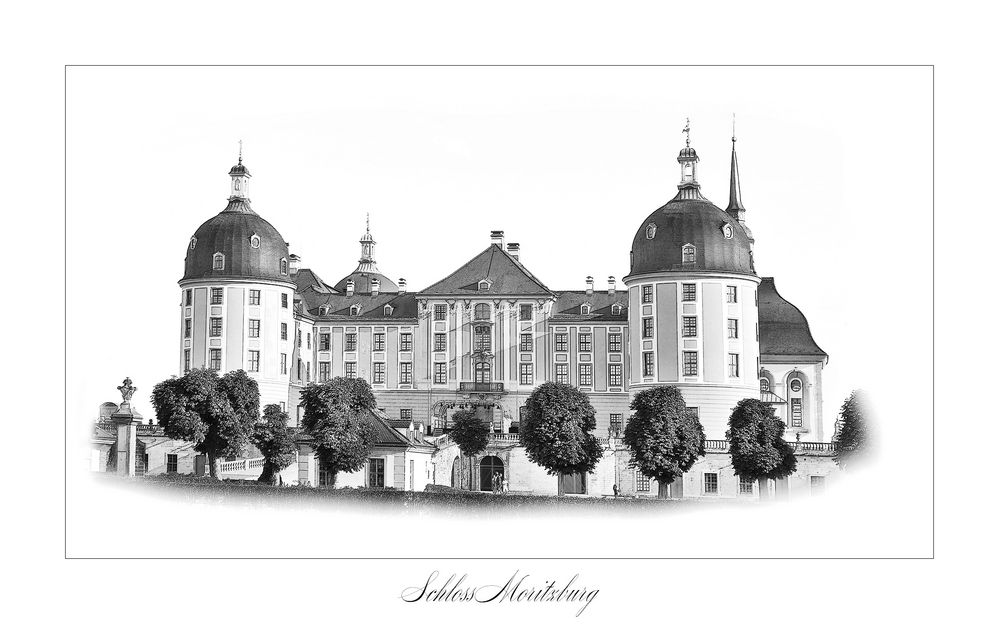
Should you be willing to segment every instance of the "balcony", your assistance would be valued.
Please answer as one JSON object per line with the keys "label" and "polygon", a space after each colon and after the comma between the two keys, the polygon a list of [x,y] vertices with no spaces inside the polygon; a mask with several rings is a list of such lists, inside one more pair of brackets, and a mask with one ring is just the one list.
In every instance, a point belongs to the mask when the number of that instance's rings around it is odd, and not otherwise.
{"label": "balcony", "polygon": [[466,393],[500,393],[504,392],[504,384],[496,382],[459,382],[459,392]]}

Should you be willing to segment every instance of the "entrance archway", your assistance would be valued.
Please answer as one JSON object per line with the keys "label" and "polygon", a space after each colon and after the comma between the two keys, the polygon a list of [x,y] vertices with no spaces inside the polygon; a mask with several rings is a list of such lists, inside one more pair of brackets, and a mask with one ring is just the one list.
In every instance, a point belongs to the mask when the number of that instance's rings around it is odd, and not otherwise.
{"label": "entrance archway", "polygon": [[454,459],[452,466],[451,477],[451,486],[454,488],[459,488],[461,485],[461,469],[460,465],[461,457],[459,456]]}
{"label": "entrance archway", "polygon": [[493,491],[493,479],[494,475],[498,475],[501,480],[504,476],[504,465],[501,459],[495,456],[484,456],[480,463],[480,481],[479,483],[481,491]]}

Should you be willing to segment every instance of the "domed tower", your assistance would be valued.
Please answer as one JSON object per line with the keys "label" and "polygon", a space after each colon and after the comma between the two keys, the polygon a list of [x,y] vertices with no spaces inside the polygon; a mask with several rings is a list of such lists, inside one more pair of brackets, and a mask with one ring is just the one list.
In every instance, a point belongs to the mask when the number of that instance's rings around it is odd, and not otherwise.
{"label": "domed tower", "polygon": [[261,406],[271,403],[282,405],[288,400],[289,363],[294,344],[289,336],[293,322],[294,283],[289,274],[289,246],[278,231],[251,208],[248,187],[251,175],[239,156],[239,162],[229,172],[231,188],[228,204],[224,210],[201,225],[190,239],[187,248],[184,277],[179,281],[182,292],[181,309],[180,374],[199,367],[214,369],[221,373],[242,369],[259,383]]}
{"label": "domed tower", "polygon": [[[691,145],[687,123],[687,143],[677,157],[682,171],[678,195],[644,219],[633,239],[630,272],[623,280],[629,290],[630,368],[630,388],[633,393],[655,385],[672,384],[681,390],[689,407],[696,408],[708,438],[723,439],[730,411],[741,398],[759,398],[759,352],[757,288],[760,282],[753,265],[751,234],[746,226],[740,197],[732,196],[728,213],[702,196],[697,178],[698,155]],[[732,189],[739,190],[733,145]]]}
{"label": "domed tower", "polygon": [[354,271],[340,280],[334,287],[337,292],[348,293],[348,283],[353,285],[353,293],[360,294],[371,294],[374,289],[383,294],[399,294],[399,288],[397,284],[379,271],[374,258],[374,249],[376,242],[370,232],[370,217],[366,221],[366,231],[360,240],[361,248],[361,257],[357,266]]}

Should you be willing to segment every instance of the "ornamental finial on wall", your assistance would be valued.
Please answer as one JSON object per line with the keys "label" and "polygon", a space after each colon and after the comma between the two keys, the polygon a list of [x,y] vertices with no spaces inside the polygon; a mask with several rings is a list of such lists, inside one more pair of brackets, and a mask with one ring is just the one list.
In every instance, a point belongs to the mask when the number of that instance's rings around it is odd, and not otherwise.
{"label": "ornamental finial on wall", "polygon": [[126,377],[121,386],[116,387],[121,393],[124,403],[128,403],[134,394],[137,389],[134,387],[130,378]]}

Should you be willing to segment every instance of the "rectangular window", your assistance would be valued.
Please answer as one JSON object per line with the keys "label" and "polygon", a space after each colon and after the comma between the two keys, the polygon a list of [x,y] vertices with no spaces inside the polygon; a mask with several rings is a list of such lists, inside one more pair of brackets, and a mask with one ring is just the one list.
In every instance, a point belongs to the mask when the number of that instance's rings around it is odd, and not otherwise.
{"label": "rectangular window", "polygon": [[592,352],[592,334],[586,333],[580,333],[578,337],[578,346],[580,352]]}
{"label": "rectangular window", "polygon": [[531,352],[533,349],[533,339],[532,334],[528,333],[522,333],[520,336],[520,352]]}
{"label": "rectangular window", "polygon": [[330,376],[330,362],[319,362],[319,381],[324,382],[328,381]]}
{"label": "rectangular window", "polygon": [[357,374],[357,362],[344,362],[345,372],[345,377],[350,378],[356,378]]}
{"label": "rectangular window", "polygon": [[728,303],[737,303],[737,286],[726,286],[726,297]]}
{"label": "rectangular window", "polygon": [[368,487],[373,488],[381,488],[385,487],[385,460],[382,458],[370,458],[368,464]]}
{"label": "rectangular window", "polygon": [[259,372],[260,368],[260,351],[256,350],[249,350],[248,367],[249,372]]}
{"label": "rectangular window", "polygon": [[297,378],[300,382],[302,379],[302,362],[301,358],[297,358]]}
{"label": "rectangular window", "polygon": [[260,295],[261,291],[257,289],[249,289],[249,305],[260,305]]}
{"label": "rectangular window", "polygon": [[751,496],[754,492],[754,484],[755,480],[753,478],[745,476],[739,476],[739,494]]}
{"label": "rectangular window", "polygon": [[434,384],[447,384],[447,363],[443,362],[435,362],[434,365]]}
{"label": "rectangular window", "polygon": [[682,301],[696,301],[696,284],[692,283],[683,283],[682,286]]}
{"label": "rectangular window", "polygon": [[210,289],[211,291],[211,305],[221,305],[223,302],[223,289],[219,287],[214,287]]}
{"label": "rectangular window", "polygon": [[533,364],[529,363],[520,363],[520,385],[533,385]]}
{"label": "rectangular window", "polygon": [[412,351],[412,333],[400,333],[400,351],[405,352]]}
{"label": "rectangular window", "polygon": [[282,352],[280,359],[280,374],[284,375],[287,374],[287,354]]}
{"label": "rectangular window", "polygon": [[331,335],[328,333],[319,333],[319,342],[318,347],[319,351],[330,351],[330,341]]}
{"label": "rectangular window", "polygon": [[683,351],[683,372],[684,376],[697,376],[698,372],[698,355],[696,351]]}
{"label": "rectangular window", "polygon": [[385,384],[385,362],[375,362],[373,365],[373,376],[372,380],[374,384]]}
{"label": "rectangular window", "polygon": [[491,328],[484,325],[474,327],[474,334],[473,338],[474,344],[473,351],[486,352],[491,351]]}
{"label": "rectangular window", "polygon": [[579,386],[592,386],[592,364],[587,363],[579,364]]}
{"label": "rectangular window", "polygon": [[651,317],[647,317],[642,319],[643,322],[642,335],[643,338],[652,338],[654,335],[654,319]]}
{"label": "rectangular window", "polygon": [[385,333],[374,333],[373,348],[374,351],[385,351]]}
{"label": "rectangular window", "polygon": [[178,458],[177,454],[166,454],[166,473],[178,473]]}
{"label": "rectangular window", "polygon": [[192,333],[192,320],[188,318],[184,322],[184,338],[190,338]]}
{"label": "rectangular window", "polygon": [[521,304],[519,308],[519,319],[522,321],[526,321],[533,320],[533,304]]}
{"label": "rectangular window", "polygon": [[622,386],[622,364],[609,364],[609,382],[610,386]]}
{"label": "rectangular window", "polygon": [[555,343],[555,352],[563,352],[568,351],[568,333],[557,333],[554,335]]}
{"label": "rectangular window", "polygon": [[654,352],[643,352],[643,376],[647,377],[651,377],[655,375],[655,371]]}
{"label": "rectangular window", "polygon": [[636,471],[636,492],[649,492],[651,480],[648,476],[637,470]]}
{"label": "rectangular window", "polygon": [[222,333],[222,317],[211,317],[210,320],[209,337],[221,337]]}
{"label": "rectangular window", "polygon": [[714,495],[718,493],[718,473],[703,473],[704,494],[710,495]]}
{"label": "rectangular window", "polygon": [[281,401],[279,405],[281,413],[286,413],[286,403],[283,401]]}
{"label": "rectangular window", "polygon": [[400,408],[400,419],[405,420],[412,420],[412,408]]}
{"label": "rectangular window", "polygon": [[623,414],[617,413],[611,413],[610,416],[610,428],[613,433],[620,434],[623,430]]}
{"label": "rectangular window", "polygon": [[193,294],[192,289],[186,289],[185,292],[185,304],[188,306],[192,305],[193,298]]}
{"label": "rectangular window", "polygon": [[346,333],[345,336],[344,351],[348,352],[352,352],[356,351],[357,347],[357,333]]}
{"label": "rectangular window", "polygon": [[434,352],[442,352],[446,351],[446,333],[434,333]]}
{"label": "rectangular window", "polygon": [[555,379],[556,383],[567,384],[569,383],[568,367],[568,363],[557,363],[555,366]]}
{"label": "rectangular window", "polygon": [[447,314],[447,308],[446,304],[434,304],[434,321],[442,321],[446,320]]}
{"label": "rectangular window", "polygon": [[286,293],[281,293],[281,307],[284,308],[288,308],[288,294]]}
{"label": "rectangular window", "polygon": [[608,334],[608,348],[609,352],[622,352],[622,346],[623,334],[617,333]]}
{"label": "rectangular window", "polygon": [[221,349],[209,349],[209,369],[217,371],[221,370]]}
{"label": "rectangular window", "polygon": [[412,384],[412,362],[400,362],[400,384]]}
{"label": "rectangular window", "polygon": [[189,372],[191,367],[191,349],[184,349],[184,372],[185,374]]}
{"label": "rectangular window", "polygon": [[307,349],[311,349],[311,333],[306,333],[306,347]]}
{"label": "rectangular window", "polygon": [[652,285],[642,285],[642,304],[649,304],[653,302],[653,289]]}
{"label": "rectangular window", "polygon": [[697,337],[697,316],[683,316],[683,331],[682,333],[683,337]]}
{"label": "rectangular window", "polygon": [[311,381],[311,362],[306,362],[306,381],[307,383]]}
{"label": "rectangular window", "polygon": [[281,340],[287,340],[288,336],[288,327],[287,323],[280,323],[280,336]]}
{"label": "rectangular window", "polygon": [[738,338],[738,319],[728,319],[727,324],[728,338],[733,339]]}
{"label": "rectangular window", "polygon": [[810,483],[810,493],[813,495],[821,494],[825,487],[825,476],[816,476],[814,475],[809,477]]}
{"label": "rectangular window", "polygon": [[260,334],[260,319],[249,319],[249,331],[248,336],[251,338],[259,338]]}
{"label": "rectangular window", "polygon": [[728,356],[728,377],[739,377],[739,354],[729,353]]}
{"label": "rectangular window", "polygon": [[300,348],[302,347],[302,333],[301,329],[297,329],[297,347]]}
{"label": "rectangular window", "polygon": [[802,427],[802,398],[790,398],[791,406],[791,427]]}

